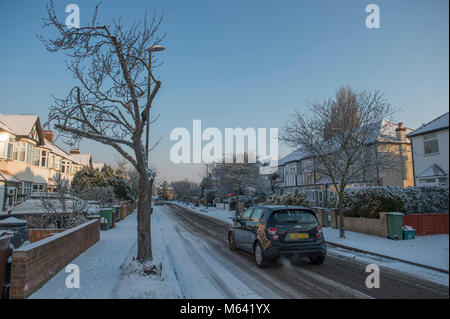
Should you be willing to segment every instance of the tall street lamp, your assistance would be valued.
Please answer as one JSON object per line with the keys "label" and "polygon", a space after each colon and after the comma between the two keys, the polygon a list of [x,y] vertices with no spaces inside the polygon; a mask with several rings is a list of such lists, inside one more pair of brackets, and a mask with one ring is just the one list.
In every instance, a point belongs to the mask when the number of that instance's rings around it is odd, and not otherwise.
{"label": "tall street lamp", "polygon": [[[151,45],[147,50],[149,53],[149,65],[148,86],[148,103],[150,102],[151,88],[152,77],[151,76],[152,57],[152,53],[165,50],[165,47],[164,47],[160,45]],[[146,130],[146,151],[147,163],[148,165],[149,141],[149,130],[150,122],[149,124],[150,114],[150,107],[147,113],[146,123],[147,121]]]}

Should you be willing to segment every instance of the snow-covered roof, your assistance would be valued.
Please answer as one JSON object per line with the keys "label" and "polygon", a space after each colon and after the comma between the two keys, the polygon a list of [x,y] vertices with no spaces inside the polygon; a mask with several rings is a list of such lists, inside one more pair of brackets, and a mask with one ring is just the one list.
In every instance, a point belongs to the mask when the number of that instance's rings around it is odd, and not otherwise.
{"label": "snow-covered roof", "polygon": [[416,130],[406,136],[411,137],[433,132],[444,129],[448,129],[449,127],[449,112],[448,112],[422,126]]}
{"label": "snow-covered roof", "polygon": [[106,164],[104,163],[92,163],[92,167],[95,169],[99,169],[101,170]]}
{"label": "snow-covered roof", "polygon": [[45,139],[45,148],[49,149],[51,152],[66,159],[71,159],[71,155],[66,152],[56,145],[50,142],[49,140]]}
{"label": "snow-covered roof", "polygon": [[417,178],[433,177],[440,176],[447,176],[447,174],[436,164],[434,164],[428,168],[417,176]]}
{"label": "snow-covered roof", "polygon": [[[368,143],[381,142],[401,143],[399,142],[407,143],[411,142],[408,140],[401,141],[398,139],[396,130],[399,126],[399,125],[389,121],[383,120],[373,124],[373,135],[368,139]],[[406,134],[408,134],[414,130],[403,126],[404,129],[406,129]]]}
{"label": "snow-covered roof", "polygon": [[20,183],[20,180],[15,177],[15,176],[11,174],[6,171],[2,170],[0,170],[0,181],[7,182]]}
{"label": "snow-covered roof", "polygon": [[[376,142],[403,143],[411,143],[407,139],[402,141],[398,139],[396,130],[399,126],[396,124],[389,121],[384,120],[376,123],[372,124],[373,129],[372,134],[367,140],[368,144]],[[307,158],[311,156],[310,152],[304,148],[300,148],[285,156],[278,161],[278,166],[282,166],[287,163],[294,161],[298,161],[302,159]],[[406,135],[407,134],[413,131],[412,129],[405,127],[406,131]]]}
{"label": "snow-covered roof", "polygon": [[70,158],[75,162],[84,166],[86,166],[90,165],[92,156],[91,154],[70,154]]}
{"label": "snow-covered roof", "polygon": [[27,224],[27,221],[25,220],[19,219],[15,217],[8,217],[8,218],[1,220],[0,221],[0,225],[20,224]]}
{"label": "snow-covered roof", "polygon": [[303,148],[300,148],[288,154],[282,158],[278,161],[278,166],[281,166],[287,163],[294,161],[298,161],[304,158],[306,158],[310,156],[312,154]]}
{"label": "snow-covered roof", "polygon": [[22,115],[12,114],[14,115],[6,114],[0,114],[0,118],[1,128],[10,132],[18,136],[28,136],[36,122],[40,118],[36,115]]}

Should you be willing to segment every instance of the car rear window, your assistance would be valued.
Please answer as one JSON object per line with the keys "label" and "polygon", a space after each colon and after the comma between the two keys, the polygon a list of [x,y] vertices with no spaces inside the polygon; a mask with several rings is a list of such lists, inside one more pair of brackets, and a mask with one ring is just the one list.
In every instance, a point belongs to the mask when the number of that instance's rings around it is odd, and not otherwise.
{"label": "car rear window", "polygon": [[276,224],[305,223],[316,223],[317,221],[316,217],[310,212],[309,211],[299,210],[282,210],[284,211],[280,211],[274,212],[270,218],[271,222]]}

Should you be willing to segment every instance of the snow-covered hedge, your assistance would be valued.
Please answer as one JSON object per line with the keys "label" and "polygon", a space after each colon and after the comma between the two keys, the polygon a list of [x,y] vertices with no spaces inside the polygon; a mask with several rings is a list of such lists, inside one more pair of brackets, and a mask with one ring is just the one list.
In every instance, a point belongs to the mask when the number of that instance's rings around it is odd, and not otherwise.
{"label": "snow-covered hedge", "polygon": [[382,187],[366,187],[346,190],[343,202],[346,216],[377,218],[379,212],[402,212],[408,214],[415,214],[438,213],[448,212],[449,206],[449,192],[447,186],[433,186],[411,187],[406,188],[391,186],[384,186]]}
{"label": "snow-covered hedge", "polygon": [[285,205],[296,206],[311,207],[311,202],[307,197],[306,193],[295,190],[295,191],[296,192],[281,196],[276,194],[274,194],[268,197],[266,201],[266,204],[271,205]]}

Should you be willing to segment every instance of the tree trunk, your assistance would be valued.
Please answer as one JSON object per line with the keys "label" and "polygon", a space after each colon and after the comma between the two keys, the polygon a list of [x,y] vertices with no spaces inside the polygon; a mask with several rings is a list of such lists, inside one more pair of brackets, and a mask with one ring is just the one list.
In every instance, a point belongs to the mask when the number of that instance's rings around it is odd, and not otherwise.
{"label": "tree trunk", "polygon": [[339,192],[338,208],[339,216],[339,220],[340,238],[345,238],[344,218],[343,211],[343,203],[344,189],[346,188],[341,186]]}
{"label": "tree trunk", "polygon": [[239,202],[240,194],[240,186],[239,186],[237,191],[236,198],[236,199],[235,216],[239,216],[240,214],[240,200]]}
{"label": "tree trunk", "polygon": [[149,181],[146,170],[141,172],[140,171],[139,188],[138,215],[138,252],[137,261],[143,262],[148,260],[152,260],[151,230],[151,209],[152,187],[152,182]]}

